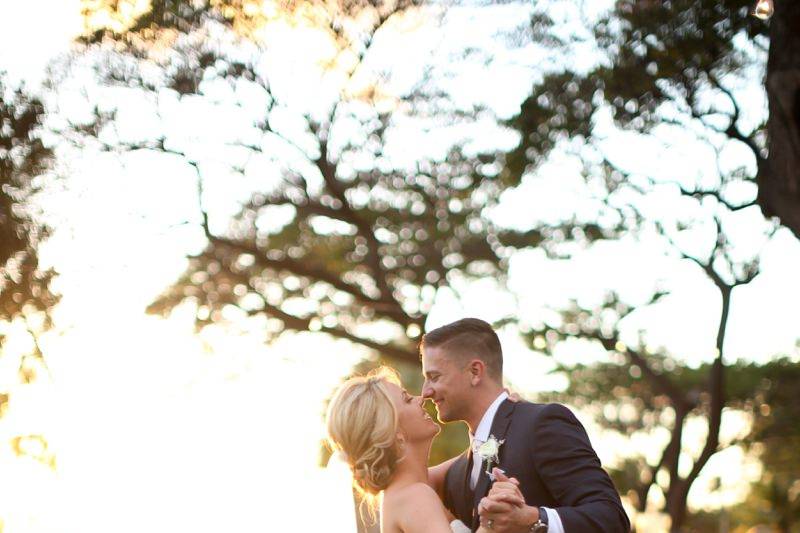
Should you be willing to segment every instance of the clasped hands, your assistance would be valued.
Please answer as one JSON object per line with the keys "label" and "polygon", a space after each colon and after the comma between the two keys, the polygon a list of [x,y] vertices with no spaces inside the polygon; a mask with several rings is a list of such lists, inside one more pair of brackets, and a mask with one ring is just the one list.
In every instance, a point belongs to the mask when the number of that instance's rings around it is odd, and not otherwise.
{"label": "clasped hands", "polygon": [[481,499],[478,506],[480,518],[481,529],[499,533],[520,533],[529,531],[529,526],[538,520],[538,508],[527,505],[519,488],[519,482],[514,478],[508,478],[499,468],[494,468],[492,472],[495,480],[487,496]]}

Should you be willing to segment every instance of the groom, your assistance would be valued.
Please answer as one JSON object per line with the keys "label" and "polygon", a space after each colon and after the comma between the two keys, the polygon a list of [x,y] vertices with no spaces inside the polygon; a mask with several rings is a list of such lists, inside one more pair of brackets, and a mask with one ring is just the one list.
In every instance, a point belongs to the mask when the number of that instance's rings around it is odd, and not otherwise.
{"label": "groom", "polygon": [[[464,421],[468,424],[471,446],[458,457],[431,469],[431,481],[448,509],[474,531],[481,525],[499,532],[581,533],[586,532],[630,532],[630,524],[613,483],[603,468],[582,425],[567,408],[559,404],[540,404],[510,401],[503,387],[501,346],[497,335],[488,323],[478,319],[466,318],[433,330],[423,336],[420,346],[424,379],[422,395],[435,403],[440,422]],[[519,481],[517,494],[521,493],[527,505],[522,506],[506,504],[485,498],[489,492],[491,482],[481,455],[485,457],[495,443],[501,443],[494,464]]]}

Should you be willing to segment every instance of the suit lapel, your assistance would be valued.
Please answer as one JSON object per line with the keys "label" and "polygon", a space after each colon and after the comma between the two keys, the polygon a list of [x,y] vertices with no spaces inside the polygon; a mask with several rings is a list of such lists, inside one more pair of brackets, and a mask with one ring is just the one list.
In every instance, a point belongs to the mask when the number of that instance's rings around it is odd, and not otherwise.
{"label": "suit lapel", "polygon": [[466,463],[461,482],[462,490],[462,494],[466,497],[462,498],[465,505],[465,508],[470,506],[473,498],[473,491],[470,485],[471,474],[473,467],[474,456],[470,445],[466,452]]}
{"label": "suit lapel", "polygon": [[447,497],[449,498],[449,507],[457,517],[466,523],[470,522],[472,514],[471,505],[472,507],[473,493],[469,486],[469,473],[471,470],[471,451],[468,449],[454,462],[447,475],[448,481]]}
{"label": "suit lapel", "polygon": [[462,518],[466,522],[471,516],[471,505],[473,498],[473,493],[469,483],[470,481],[470,475],[473,464],[473,456],[470,445],[465,453],[464,469],[459,477],[461,490],[460,493],[461,497],[459,503],[460,509],[462,514]]}
{"label": "suit lapel", "polygon": [[[499,441],[504,440],[511,420],[511,416],[515,407],[515,402],[505,400],[498,408],[494,418],[490,432],[490,436],[494,436]],[[486,496],[489,490],[490,480],[485,471],[485,464],[482,463],[473,498],[472,510],[473,514],[473,526],[478,524],[477,506],[481,499]],[[504,452],[504,446],[501,445],[498,454],[498,464],[492,465],[502,468]],[[474,460],[481,460],[478,456]]]}

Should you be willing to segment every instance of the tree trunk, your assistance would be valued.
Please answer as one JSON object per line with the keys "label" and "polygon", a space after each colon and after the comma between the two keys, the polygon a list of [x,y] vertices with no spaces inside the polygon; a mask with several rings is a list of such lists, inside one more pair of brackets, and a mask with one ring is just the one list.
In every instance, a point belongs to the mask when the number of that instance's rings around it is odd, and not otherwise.
{"label": "tree trunk", "polygon": [[767,125],[769,156],[760,166],[757,179],[759,190],[757,200],[765,217],[776,217],[800,239],[800,3],[796,0],[774,0],[775,12],[770,22],[770,48],[767,67],[766,86],[769,105],[769,117]]}
{"label": "tree trunk", "polygon": [[691,487],[712,455],[717,451],[719,444],[719,434],[721,425],[722,411],[725,404],[724,385],[725,381],[724,346],[730,309],[732,288],[728,286],[718,285],[721,294],[722,306],[716,341],[717,355],[710,370],[708,391],[710,395],[708,419],[709,423],[708,434],[704,448],[686,478],[680,479],[676,468],[671,480],[667,501],[667,510],[671,519],[671,533],[681,533],[687,516],[687,507],[688,493]]}
{"label": "tree trunk", "polygon": [[671,520],[670,533],[683,533],[683,525],[686,519],[687,512],[686,497],[688,494],[688,487],[684,487],[686,483],[683,479],[676,480],[677,486],[673,492],[673,496],[667,503],[667,511]]}

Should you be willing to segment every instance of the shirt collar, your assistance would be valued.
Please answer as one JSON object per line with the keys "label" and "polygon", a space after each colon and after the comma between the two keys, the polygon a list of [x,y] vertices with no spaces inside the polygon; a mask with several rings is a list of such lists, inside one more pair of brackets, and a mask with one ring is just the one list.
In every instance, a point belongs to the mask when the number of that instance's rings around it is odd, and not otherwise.
{"label": "shirt collar", "polygon": [[495,415],[501,403],[509,397],[506,391],[502,391],[485,412],[478,426],[474,435],[470,434],[470,439],[485,442],[488,440]]}

